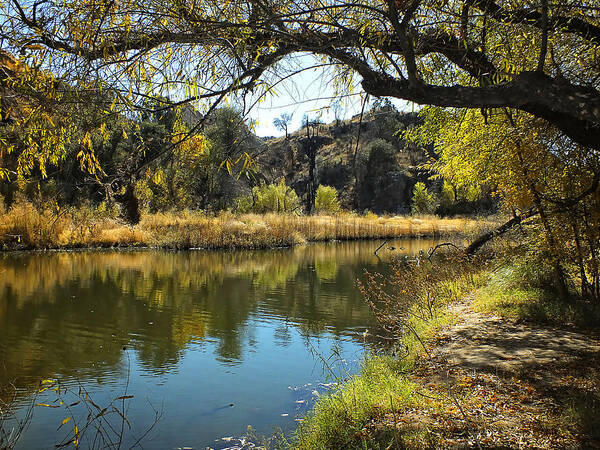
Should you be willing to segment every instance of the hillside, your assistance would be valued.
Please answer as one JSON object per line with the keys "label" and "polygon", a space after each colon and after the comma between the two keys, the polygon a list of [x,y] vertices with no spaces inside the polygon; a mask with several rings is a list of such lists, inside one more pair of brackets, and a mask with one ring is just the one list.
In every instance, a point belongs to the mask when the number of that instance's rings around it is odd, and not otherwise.
{"label": "hillside", "polygon": [[[419,117],[414,113],[402,113],[389,106],[366,112],[361,119],[360,114],[348,120],[316,125],[310,131],[316,146],[315,171],[317,184],[333,186],[339,191],[343,207],[348,209],[369,210],[380,213],[396,213],[407,212],[410,208],[410,197],[414,184],[418,181],[425,181],[429,175],[418,167],[427,159],[427,151],[401,138],[401,131],[417,123]],[[284,176],[287,184],[294,188],[301,197],[307,192],[309,164],[307,131],[304,127],[284,137],[266,139],[266,147],[257,158],[260,174],[269,183]]]}

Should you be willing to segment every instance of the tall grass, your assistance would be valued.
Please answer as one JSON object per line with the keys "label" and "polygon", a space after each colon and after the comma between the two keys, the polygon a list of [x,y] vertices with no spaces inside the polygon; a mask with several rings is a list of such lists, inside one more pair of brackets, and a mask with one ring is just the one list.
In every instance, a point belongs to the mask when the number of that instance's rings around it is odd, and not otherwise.
{"label": "tall grass", "polygon": [[350,379],[339,389],[321,398],[300,427],[294,447],[309,450],[341,448],[362,448],[362,444],[366,445],[366,436],[360,433],[369,420],[381,416],[385,413],[401,411],[415,404],[418,400],[416,394],[419,388],[406,377],[399,375],[402,371],[402,363],[390,357],[380,356],[372,356],[363,362],[360,373]]}
{"label": "tall grass", "polygon": [[35,206],[26,200],[21,200],[0,216],[0,245],[5,249],[36,249],[59,248],[134,246],[145,246],[182,249],[189,248],[264,248],[290,246],[310,241],[349,240],[379,238],[387,239],[396,238],[471,234],[488,222],[469,219],[443,219],[433,216],[405,216],[381,217],[371,214],[364,216],[348,213],[329,216],[300,216],[289,214],[248,214],[236,215],[226,212],[213,216],[194,211],[171,213],[144,214],[140,223],[135,226],[128,226],[118,219],[115,211],[84,206],[79,208],[60,208],[48,206]]}

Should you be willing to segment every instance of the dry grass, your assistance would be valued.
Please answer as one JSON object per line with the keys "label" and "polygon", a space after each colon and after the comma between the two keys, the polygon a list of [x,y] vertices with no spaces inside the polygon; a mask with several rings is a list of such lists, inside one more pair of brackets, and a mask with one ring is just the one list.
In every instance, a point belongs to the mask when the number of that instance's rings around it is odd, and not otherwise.
{"label": "dry grass", "polygon": [[346,240],[381,238],[394,238],[457,235],[468,236],[489,225],[491,221],[460,218],[454,219],[443,219],[433,216],[409,216],[379,217],[373,214],[361,216],[349,212],[331,216],[300,216],[288,214],[272,214],[260,215],[252,214],[236,215],[226,212],[213,217],[193,210],[173,213],[144,214],[140,223],[135,226],[129,226],[118,220],[114,212],[87,207],[64,209],[49,207],[36,207],[31,203],[21,200],[0,217],[0,244],[5,249],[28,249],[138,246],[185,249],[186,248],[263,248],[291,246],[309,241]]}

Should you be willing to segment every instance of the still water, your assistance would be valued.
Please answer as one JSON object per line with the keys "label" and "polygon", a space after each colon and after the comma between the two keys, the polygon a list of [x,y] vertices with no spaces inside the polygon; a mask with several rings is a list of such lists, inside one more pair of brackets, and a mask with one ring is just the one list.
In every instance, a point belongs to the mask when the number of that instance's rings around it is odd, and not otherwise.
{"label": "still water", "polygon": [[[0,392],[12,385],[17,387],[22,415],[32,403],[44,403],[59,407],[33,407],[33,420],[16,447],[22,449],[53,448],[88,413],[79,405],[66,410],[70,394],[63,395],[64,404],[53,403],[58,397],[51,389],[34,396],[42,380],[55,379],[75,394],[83,387],[101,408],[120,395],[134,396],[123,401],[128,422],[124,432],[126,443],[131,444],[153,424],[156,410],[161,417],[142,442],[143,448],[222,448],[233,445],[251,425],[260,434],[271,434],[277,426],[289,434],[316,398],[328,389],[336,378],[356,371],[362,354],[369,348],[362,334],[373,325],[373,319],[355,284],[366,270],[383,270],[393,255],[412,254],[435,244],[429,240],[392,241],[375,256],[376,241],[321,244],[267,251],[210,252],[202,251],[173,252],[149,251],[10,254],[0,256]],[[57,431],[66,416],[74,419]]]}

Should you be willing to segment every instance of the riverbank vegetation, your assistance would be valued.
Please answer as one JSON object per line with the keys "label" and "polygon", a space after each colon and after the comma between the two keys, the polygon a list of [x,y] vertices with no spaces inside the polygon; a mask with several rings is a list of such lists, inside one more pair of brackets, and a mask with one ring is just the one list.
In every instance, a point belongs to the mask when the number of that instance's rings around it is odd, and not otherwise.
{"label": "riverbank vegetation", "polygon": [[[392,355],[373,355],[366,357],[359,373],[342,384],[340,389],[319,400],[313,410],[302,423],[298,431],[295,446],[301,449],[358,448],[386,448],[390,445],[410,448],[427,446],[427,428],[419,429],[419,423],[411,423],[411,417],[404,414],[418,405],[439,410],[452,404],[452,398],[432,399],[431,394],[421,381],[413,379],[410,375],[418,361],[429,356],[432,341],[440,330],[457,320],[448,306],[459,300],[481,282],[483,267],[475,264],[436,264],[430,267],[424,261],[418,268],[406,260],[396,264],[393,274],[385,277],[379,274],[369,274],[360,287],[379,322],[381,329],[371,331],[376,337],[383,333],[384,338],[393,338]],[[367,426],[373,421],[387,414],[404,415],[406,428],[380,429],[381,436],[369,436]]]}
{"label": "riverbank vegetation", "polygon": [[480,261],[456,264],[461,254],[445,255],[437,261],[422,260],[418,266],[396,263],[393,275],[370,274],[361,288],[382,328],[372,333],[395,339],[382,341],[388,352],[366,356],[359,374],[348,379],[326,397],[320,399],[299,429],[294,442],[294,448],[437,448],[483,446],[518,447],[523,440],[547,449],[561,446],[596,445],[599,441],[597,416],[600,412],[597,337],[588,330],[600,325],[600,309],[573,290],[570,304],[558,299],[551,280],[554,270],[551,266],[523,264],[519,248],[504,249],[500,256],[497,247],[493,259],[488,255]]}
{"label": "riverbank vegetation", "polygon": [[206,214],[201,211],[185,211],[174,213],[143,213],[138,225],[128,225],[121,220],[116,212],[102,207],[84,206],[77,208],[43,206],[39,207],[28,201],[23,200],[16,203],[0,216],[0,230],[1,242],[4,249],[31,249],[101,247],[124,247],[135,246],[169,248],[267,248],[289,246],[309,242],[336,240],[383,239],[414,237],[469,236],[494,225],[493,220],[478,220],[470,218],[455,218],[443,219],[433,216],[402,216],[380,217],[373,214],[361,215],[350,213],[304,216],[290,213],[238,214],[227,212],[216,214]]}

